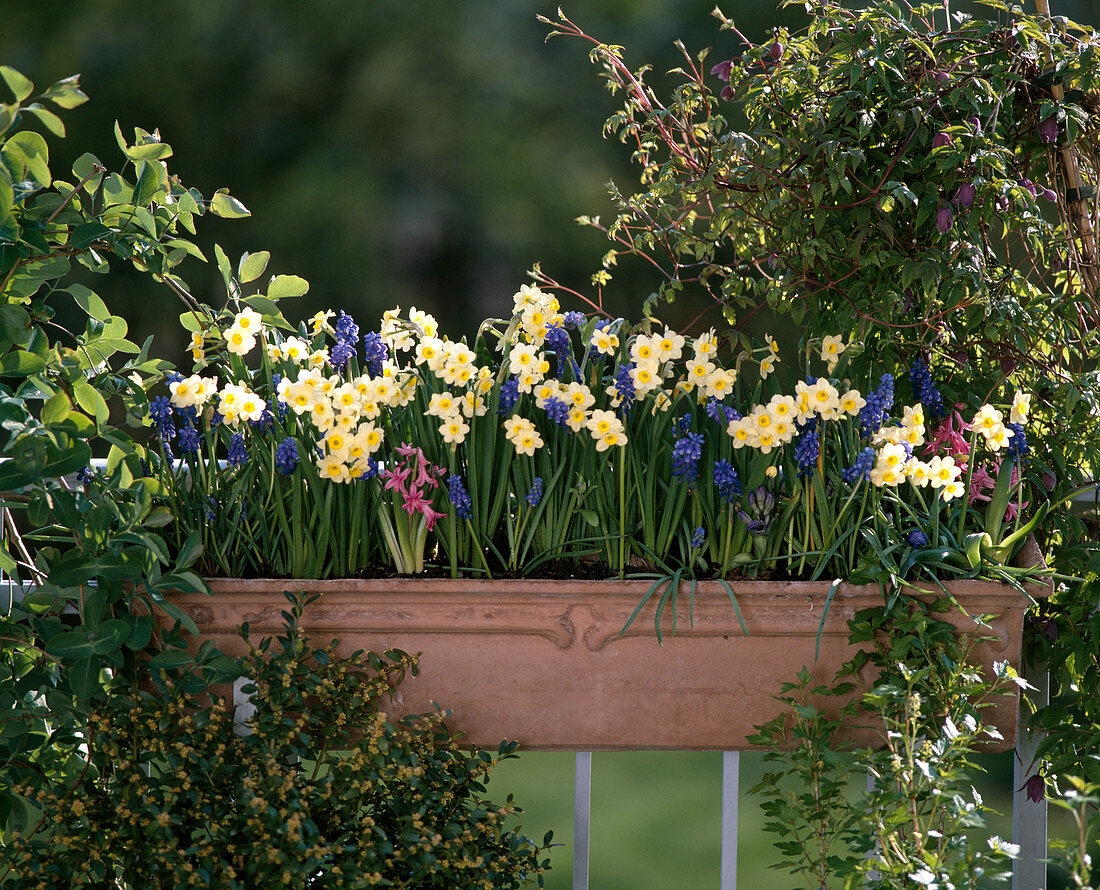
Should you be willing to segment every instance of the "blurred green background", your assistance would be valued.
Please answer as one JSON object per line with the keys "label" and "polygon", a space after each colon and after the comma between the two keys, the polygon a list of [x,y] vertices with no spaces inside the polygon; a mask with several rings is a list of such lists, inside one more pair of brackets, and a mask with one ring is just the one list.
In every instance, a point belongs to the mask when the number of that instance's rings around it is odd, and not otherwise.
{"label": "blurred green background", "polygon": [[[619,104],[607,94],[582,42],[558,38],[548,44],[536,14],[554,16],[555,0],[157,0],[13,0],[4,5],[0,61],[24,72],[41,87],[78,71],[92,102],[64,116],[70,136],[50,143],[56,172],[87,150],[117,166],[113,126],[157,128],[176,151],[169,168],[206,195],[225,185],[254,212],[245,221],[202,220],[198,241],[209,256],[216,240],[233,259],[245,251],[272,250],[270,272],[301,274],[313,285],[298,308],[303,318],[320,308],[346,309],[368,331],[385,307],[414,305],[436,314],[451,337],[472,333],[480,319],[506,312],[533,262],[566,285],[585,292],[607,244],[600,233],[573,224],[576,215],[611,214],[604,183],[613,178],[626,192],[638,181],[626,147],[601,137],[602,122]],[[721,756],[717,753],[642,752],[594,755],[592,888],[715,887],[718,880]],[[713,45],[712,63],[739,51],[710,15],[715,0],[586,0],[565,5],[565,13],[598,39],[625,46],[628,65],[652,64],[659,93],[676,82],[662,73],[677,63],[676,37],[694,50]],[[552,827],[567,846],[556,850],[549,888],[570,886],[573,762],[570,754],[530,753],[499,768],[490,787],[495,800],[514,790],[532,837]],[[158,292],[119,265],[118,274],[94,283],[113,310],[129,319],[133,338],[156,334],[159,354],[182,364],[185,341],[173,325],[177,310],[166,290]],[[762,832],[755,800],[742,798],[741,887],[783,887],[789,883],[766,865],[775,859]],[[776,24],[797,27],[806,17],[798,4],[778,11],[774,0],[738,0],[721,4],[748,37],[760,42]],[[629,317],[655,285],[645,268],[622,264],[606,294],[612,306]],[[1008,754],[991,762],[989,798],[1007,813],[1012,761]],[[215,270],[189,267],[185,274],[195,294],[213,303],[223,299]],[[1053,11],[1087,23],[1100,22],[1099,0],[1052,0]],[[752,786],[761,770],[758,754],[743,756],[742,789]]]}

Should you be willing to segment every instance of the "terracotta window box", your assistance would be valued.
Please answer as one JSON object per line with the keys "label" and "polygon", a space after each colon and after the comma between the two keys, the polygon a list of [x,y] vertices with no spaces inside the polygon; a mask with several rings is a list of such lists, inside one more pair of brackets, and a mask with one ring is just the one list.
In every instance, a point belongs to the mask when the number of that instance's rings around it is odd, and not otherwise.
{"label": "terracotta window box", "polygon": [[[465,733],[468,743],[495,747],[504,738],[519,740],[523,748],[551,750],[687,749],[744,750],[755,727],[784,710],[774,697],[804,664],[818,682],[828,682],[855,650],[848,642],[848,620],[858,611],[882,603],[878,588],[840,585],[830,605],[815,662],[815,648],[829,583],[751,581],[731,584],[749,635],[745,636],[725,589],[715,582],[699,582],[691,606],[686,583],[679,592],[675,635],[670,608],[662,619],[663,646],[658,644],[653,626],[658,597],[654,595],[625,634],[619,633],[651,583],[644,581],[452,581],[433,579],[290,581],[217,579],[210,582],[215,596],[179,595],[172,599],[194,619],[202,635],[230,655],[246,652],[236,628],[247,620],[254,639],[281,632],[286,590],[322,593],[305,611],[302,624],[317,647],[339,638],[341,653],[396,648],[420,655],[420,675],[403,683],[394,701],[394,714],[429,711],[435,702],[454,713],[449,725]],[[1022,625],[1029,598],[1003,584],[963,580],[948,585],[967,613],[997,616],[980,632],[995,639],[975,646],[974,656],[987,669],[1001,659],[1020,668]],[[1019,702],[1013,695],[1001,697],[985,714],[1005,736],[991,750],[1006,750],[1015,744]],[[974,632],[974,622],[956,611],[944,616],[964,633]],[[855,731],[852,738],[874,745],[874,731]]]}

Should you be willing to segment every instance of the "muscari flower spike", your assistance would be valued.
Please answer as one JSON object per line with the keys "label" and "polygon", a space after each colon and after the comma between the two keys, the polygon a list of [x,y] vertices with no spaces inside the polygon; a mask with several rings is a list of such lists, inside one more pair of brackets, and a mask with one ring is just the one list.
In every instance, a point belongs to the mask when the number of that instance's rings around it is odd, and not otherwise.
{"label": "muscari flower spike", "polygon": [[452,473],[447,478],[448,495],[455,508],[456,517],[460,520],[469,519],[472,515],[472,502],[467,490],[464,485],[462,478],[458,474]]}
{"label": "muscari flower spike", "polygon": [[882,374],[878,389],[866,396],[866,403],[859,415],[861,433],[865,436],[873,434],[882,426],[894,402],[894,377],[889,374]]}
{"label": "muscari flower spike", "polygon": [[509,377],[500,385],[499,406],[499,412],[503,414],[510,414],[519,399],[519,385],[518,380],[514,377]]}
{"label": "muscari flower spike", "polygon": [[244,464],[248,458],[247,450],[245,444],[243,433],[234,433],[231,437],[227,457],[227,464],[231,466],[238,466]]}
{"label": "muscari flower spike", "polygon": [[868,447],[863,449],[852,466],[841,471],[842,479],[849,484],[854,484],[857,480],[869,478],[876,461],[876,454],[874,448]]}
{"label": "muscari flower spike", "polygon": [[383,364],[389,356],[389,351],[379,332],[370,331],[363,338],[364,361],[368,373],[373,377],[381,376]]}
{"label": "muscari flower spike", "polygon": [[526,500],[531,507],[537,507],[540,502],[544,492],[544,485],[542,477],[535,477],[532,485],[526,496]]}
{"label": "muscari flower spike", "polygon": [[714,462],[713,469],[713,478],[720,500],[726,503],[730,503],[742,494],[742,485],[735,467],[727,460],[721,459]]}
{"label": "muscari flower spike", "polygon": [[334,331],[336,341],[330,353],[330,362],[335,369],[342,370],[346,365],[349,359],[357,355],[357,343],[359,336],[359,327],[355,323],[350,315],[341,310]]}
{"label": "muscari flower spike", "polygon": [[694,484],[698,471],[697,465],[702,453],[704,441],[704,435],[686,432],[676,442],[672,451],[672,475],[679,478],[689,485]]}
{"label": "muscari flower spike", "polygon": [[274,457],[274,463],[278,472],[285,476],[292,475],[299,462],[299,458],[296,440],[292,437],[286,437],[276,447]]}
{"label": "muscari flower spike", "polygon": [[820,448],[820,437],[817,417],[813,417],[807,422],[795,446],[794,454],[798,467],[798,475],[803,476],[811,474],[816,469]]}
{"label": "muscari flower spike", "polygon": [[935,420],[944,416],[945,412],[942,397],[932,378],[930,368],[924,358],[919,356],[909,371],[910,380],[915,396],[922,406],[927,417],[931,420]]}

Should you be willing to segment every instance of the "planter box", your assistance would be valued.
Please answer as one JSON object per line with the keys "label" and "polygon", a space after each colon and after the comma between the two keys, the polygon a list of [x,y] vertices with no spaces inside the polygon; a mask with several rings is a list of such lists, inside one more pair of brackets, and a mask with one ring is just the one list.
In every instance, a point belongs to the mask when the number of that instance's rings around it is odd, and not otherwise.
{"label": "planter box", "polygon": [[[472,744],[495,747],[503,738],[516,739],[526,749],[616,750],[629,749],[750,749],[745,737],[785,709],[773,697],[805,664],[818,682],[828,682],[854,651],[848,642],[847,621],[859,610],[881,604],[878,588],[841,585],[834,596],[821,637],[820,657],[815,661],[815,643],[829,584],[755,581],[732,584],[749,636],[745,636],[722,585],[698,583],[690,610],[687,584],[680,591],[675,636],[671,632],[671,608],[662,621],[663,645],[658,645],[654,630],[656,594],[624,635],[621,630],[650,584],[644,581],[568,582],[398,579],[381,581],[212,580],[213,597],[180,594],[172,599],[194,619],[203,636],[231,655],[247,651],[235,628],[247,620],[254,640],[282,630],[283,590],[319,592],[323,595],[305,610],[302,625],[317,647],[339,638],[341,651],[401,649],[420,654],[420,677],[405,680],[394,699],[393,714],[431,711],[434,701],[454,713],[448,723]],[[948,585],[967,613],[996,615],[983,633],[996,639],[975,647],[975,659],[987,668],[1004,659],[1019,669],[1023,618],[1029,599],[1005,585],[965,580]],[[993,751],[1013,747],[1019,707],[1016,696],[1003,696],[985,713],[1006,737]],[[960,613],[945,616],[963,632],[973,632],[974,622]],[[863,728],[852,735],[864,744],[878,743],[874,732]]]}

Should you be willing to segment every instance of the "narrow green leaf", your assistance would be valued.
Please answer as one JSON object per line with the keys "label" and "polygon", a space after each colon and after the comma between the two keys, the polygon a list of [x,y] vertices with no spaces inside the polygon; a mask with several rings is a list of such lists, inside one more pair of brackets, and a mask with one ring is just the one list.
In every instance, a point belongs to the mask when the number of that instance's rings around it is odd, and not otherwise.
{"label": "narrow green leaf", "polygon": [[61,119],[54,113],[37,104],[24,107],[25,111],[37,117],[42,124],[53,134],[59,137],[64,138],[66,134],[65,126]]}
{"label": "narrow green leaf", "polygon": [[68,110],[78,107],[88,101],[88,96],[78,87],[79,75],[73,75],[59,81],[48,88],[42,96],[60,107]]}

